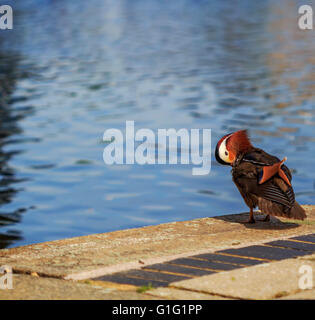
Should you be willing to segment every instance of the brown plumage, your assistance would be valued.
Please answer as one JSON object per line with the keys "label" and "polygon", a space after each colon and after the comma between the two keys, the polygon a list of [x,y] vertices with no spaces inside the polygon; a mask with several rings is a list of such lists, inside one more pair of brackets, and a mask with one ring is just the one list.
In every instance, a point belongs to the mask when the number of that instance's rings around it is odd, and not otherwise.
{"label": "brown plumage", "polygon": [[286,159],[285,157],[281,162],[278,158],[267,153],[261,149],[254,147],[249,140],[245,129],[225,136],[218,142],[215,153],[217,161],[222,164],[232,166],[232,174],[233,180],[244,200],[250,209],[250,216],[249,223],[255,222],[253,215],[253,208],[258,207],[263,213],[267,214],[265,221],[269,221],[269,215],[280,216],[295,219],[299,219],[303,220],[306,216],[304,209],[295,201],[295,195],[291,183],[292,177],[289,169],[283,163]]}

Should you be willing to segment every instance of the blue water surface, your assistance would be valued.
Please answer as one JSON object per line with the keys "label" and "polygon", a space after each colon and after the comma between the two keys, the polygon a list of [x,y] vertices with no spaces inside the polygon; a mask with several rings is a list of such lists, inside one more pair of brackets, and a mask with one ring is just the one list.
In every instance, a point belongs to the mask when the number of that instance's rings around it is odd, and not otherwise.
{"label": "blue water surface", "polygon": [[314,203],[315,85],[315,31],[298,30],[297,22],[299,1],[279,1],[111,0],[24,0],[10,2],[14,11],[14,29],[0,32],[0,247],[8,247],[175,221],[247,211],[247,208],[232,181],[229,168],[216,163],[212,154],[212,166],[210,174],[205,176],[192,176],[192,165],[104,165],[103,152],[106,144],[102,139],[105,130],[109,128],[124,129],[126,120],[134,120],[136,129],[149,128],[155,131],[159,128],[208,128],[212,130],[212,150],[220,137],[234,130],[248,129],[254,144],[281,158],[288,156],[287,164],[293,171],[293,183],[298,201],[303,204]]}

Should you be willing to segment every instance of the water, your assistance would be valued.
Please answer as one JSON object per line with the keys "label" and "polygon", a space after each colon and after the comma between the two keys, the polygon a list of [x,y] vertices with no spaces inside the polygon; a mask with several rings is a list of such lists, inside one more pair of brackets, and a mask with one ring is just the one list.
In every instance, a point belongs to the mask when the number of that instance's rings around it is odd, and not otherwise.
{"label": "water", "polygon": [[11,3],[14,10],[14,31],[0,31],[0,204],[0,247],[8,247],[89,234],[244,211],[247,207],[232,182],[229,168],[217,164],[213,158],[211,173],[207,176],[191,176],[191,165],[137,165],[105,166],[102,156],[105,145],[102,139],[104,131],[109,128],[124,128],[126,120],[134,120],[137,128],[211,128],[213,147],[221,136],[234,130],[248,128],[254,144],[281,158],[288,156],[287,165],[293,170],[296,195],[299,203],[314,203],[315,83],[315,31],[300,31],[297,27],[297,4],[293,1],[209,1],[93,0],[89,1],[25,0]]}

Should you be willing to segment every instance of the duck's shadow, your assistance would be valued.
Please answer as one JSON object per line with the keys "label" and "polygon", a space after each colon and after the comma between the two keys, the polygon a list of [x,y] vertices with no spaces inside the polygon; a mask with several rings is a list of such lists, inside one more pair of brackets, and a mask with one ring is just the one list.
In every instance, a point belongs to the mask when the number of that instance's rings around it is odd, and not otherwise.
{"label": "duck's shadow", "polygon": [[270,215],[270,221],[261,221],[267,216],[259,212],[254,212],[255,223],[248,223],[249,215],[248,211],[243,213],[212,217],[215,219],[232,223],[238,223],[243,225],[247,228],[252,229],[277,230],[297,228],[301,225],[292,221],[283,221],[276,217]]}

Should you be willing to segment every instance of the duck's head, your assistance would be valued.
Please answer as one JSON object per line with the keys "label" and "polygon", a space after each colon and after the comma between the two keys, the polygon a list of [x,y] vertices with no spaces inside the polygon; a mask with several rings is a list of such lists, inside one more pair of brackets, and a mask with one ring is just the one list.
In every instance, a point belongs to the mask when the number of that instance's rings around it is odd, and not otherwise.
{"label": "duck's head", "polygon": [[227,165],[232,165],[233,163],[241,153],[245,153],[253,147],[248,137],[246,130],[242,130],[230,133],[222,137],[218,142],[216,146],[215,155],[216,159],[220,164]]}

